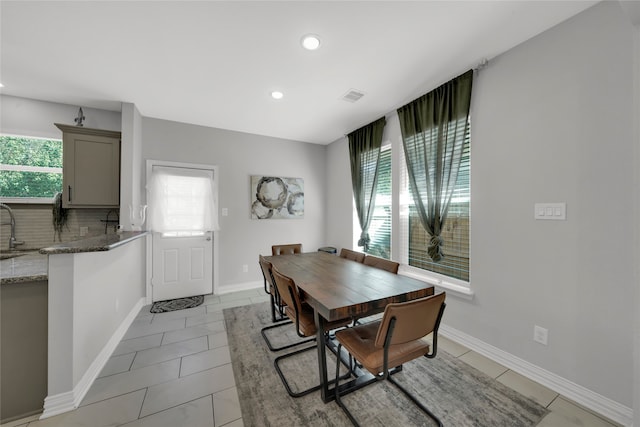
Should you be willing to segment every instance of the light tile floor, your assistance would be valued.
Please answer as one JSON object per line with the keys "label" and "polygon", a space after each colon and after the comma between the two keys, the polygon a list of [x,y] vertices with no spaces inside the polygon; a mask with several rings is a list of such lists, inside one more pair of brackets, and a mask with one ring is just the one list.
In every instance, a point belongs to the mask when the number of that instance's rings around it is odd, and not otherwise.
{"label": "light tile floor", "polygon": [[[73,411],[40,421],[37,415],[5,424],[0,427],[99,427],[103,426],[154,427],[239,427],[243,426],[222,313],[224,308],[269,301],[262,289],[257,289],[218,296],[207,296],[203,305],[195,308],[160,314],[150,314],[147,307],[143,309],[132,324],[110,359],[88,392],[79,408]],[[612,427],[617,425],[578,405],[550,390],[444,337],[439,338],[439,347],[552,411],[539,423],[538,427]]]}

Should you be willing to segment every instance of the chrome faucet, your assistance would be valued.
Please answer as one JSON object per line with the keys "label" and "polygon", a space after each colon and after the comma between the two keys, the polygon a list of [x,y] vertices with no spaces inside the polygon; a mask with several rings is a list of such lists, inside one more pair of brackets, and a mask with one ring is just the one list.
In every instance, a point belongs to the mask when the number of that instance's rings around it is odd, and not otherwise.
{"label": "chrome faucet", "polygon": [[15,217],[13,212],[11,208],[7,205],[3,203],[0,203],[0,207],[8,211],[10,217],[10,221],[6,222],[0,223],[0,225],[10,225],[11,229],[11,234],[9,240],[9,250],[15,250],[18,245],[24,244],[24,241],[18,241],[15,236]]}

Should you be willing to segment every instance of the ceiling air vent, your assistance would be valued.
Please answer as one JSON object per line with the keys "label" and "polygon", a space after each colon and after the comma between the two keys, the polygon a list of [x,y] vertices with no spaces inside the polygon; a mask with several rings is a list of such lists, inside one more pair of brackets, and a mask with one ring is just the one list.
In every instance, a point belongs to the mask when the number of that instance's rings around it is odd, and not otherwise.
{"label": "ceiling air vent", "polygon": [[361,91],[353,89],[350,89],[349,91],[342,96],[342,99],[349,102],[353,102],[352,103],[357,101],[364,96],[364,93]]}

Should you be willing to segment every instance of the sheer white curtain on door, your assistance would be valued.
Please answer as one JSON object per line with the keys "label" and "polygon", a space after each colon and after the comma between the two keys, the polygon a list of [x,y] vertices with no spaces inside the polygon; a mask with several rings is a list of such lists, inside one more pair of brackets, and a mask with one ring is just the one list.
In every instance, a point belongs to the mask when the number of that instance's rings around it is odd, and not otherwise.
{"label": "sheer white curtain on door", "polygon": [[148,215],[149,227],[155,232],[159,232],[166,235],[187,236],[202,234],[208,231],[219,231],[217,205],[217,196],[214,181],[213,171],[209,170],[154,166],[148,186],[150,200],[149,201]]}

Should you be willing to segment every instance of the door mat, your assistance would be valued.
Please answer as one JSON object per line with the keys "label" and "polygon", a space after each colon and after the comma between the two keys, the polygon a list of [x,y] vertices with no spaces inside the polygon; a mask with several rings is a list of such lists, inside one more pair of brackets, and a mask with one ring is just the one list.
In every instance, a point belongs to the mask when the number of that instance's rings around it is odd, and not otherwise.
{"label": "door mat", "polygon": [[151,313],[160,313],[173,311],[191,308],[196,307],[202,304],[204,300],[204,296],[195,296],[155,302],[152,306],[150,310]]}

